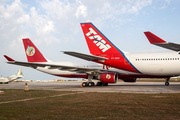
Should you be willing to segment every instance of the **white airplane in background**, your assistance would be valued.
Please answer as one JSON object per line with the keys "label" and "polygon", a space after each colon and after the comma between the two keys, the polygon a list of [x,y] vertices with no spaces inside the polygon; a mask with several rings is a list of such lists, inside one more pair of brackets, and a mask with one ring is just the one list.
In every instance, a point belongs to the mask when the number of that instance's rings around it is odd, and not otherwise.
{"label": "white airplane in background", "polygon": [[[114,79],[113,77],[113,80],[109,81],[109,79],[106,80],[106,76],[110,76],[112,73],[121,74],[134,74],[134,73],[113,68],[109,68],[109,66],[107,66],[100,64],[90,62],[87,64],[71,62],[53,62],[47,59],[42,54],[32,42],[29,38],[24,38],[26,39],[22,39],[23,41],[25,52],[28,62],[15,61],[15,60],[5,55],[3,56],[9,61],[6,63],[10,64],[19,65],[27,67],[30,67],[42,72],[57,76],[63,77],[74,78],[83,78],[88,79],[88,82],[84,82],[83,81],[82,86],[94,86],[95,84],[96,83],[92,82],[92,79],[100,80],[101,81],[97,83],[97,85],[102,86],[102,85],[105,86],[109,84],[107,83],[116,83],[118,79],[118,78],[117,74]],[[86,55],[86,58],[88,58],[92,60],[101,60],[105,59],[101,57]],[[131,82],[131,80],[127,80],[124,82]]]}
{"label": "white airplane in background", "polygon": [[24,77],[22,73],[22,69],[20,68],[17,73],[18,74],[13,75],[9,77],[0,77],[0,84],[8,84],[8,83],[20,78],[23,78]]}
{"label": "white airplane in background", "polygon": [[180,75],[180,59],[178,51],[180,51],[179,44],[172,43],[168,43],[160,38],[149,32],[144,32],[150,43],[173,50],[178,52],[170,53],[153,53],[133,54],[127,53],[120,50],[109,40],[91,23],[80,23],[87,43],[90,51],[92,55],[71,51],[62,51],[66,54],[86,60],[91,61],[98,63],[92,66],[91,64],[83,66],[80,64],[78,65],[70,62],[66,63],[59,62],[59,63],[52,62],[45,58],[31,41],[31,40],[27,38],[23,40],[25,51],[28,61],[26,62],[16,61],[9,57],[5,55],[3,56],[9,61],[6,63],[30,67],[35,69],[52,75],[64,77],[79,78],[85,78],[89,81],[82,83],[82,86],[94,86],[94,82],[92,82],[92,78],[100,81],[96,84],[99,86],[104,85],[108,85],[108,83],[116,83],[118,79],[122,79],[125,82],[136,82],[136,78],[166,78],[165,85],[169,85],[169,81],[170,77],[172,77]]}

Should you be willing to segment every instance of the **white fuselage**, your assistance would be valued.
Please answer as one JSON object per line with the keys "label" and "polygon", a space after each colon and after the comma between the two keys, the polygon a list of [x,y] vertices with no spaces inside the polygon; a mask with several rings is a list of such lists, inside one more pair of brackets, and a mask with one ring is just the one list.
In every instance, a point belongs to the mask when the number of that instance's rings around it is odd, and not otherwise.
{"label": "white fuselage", "polygon": [[[53,64],[57,65],[72,66],[74,67],[89,68],[101,70],[108,70],[106,71],[110,70],[111,72],[113,71],[117,73],[126,74],[138,74],[136,73],[131,72],[118,69],[109,67],[108,65],[108,67],[104,65],[96,63],[88,62],[83,63],[81,62],[82,63],[77,62],[79,63],[72,62],[74,63],[70,62],[49,62],[45,64]],[[76,73],[76,70],[75,72],[73,68],[72,72],[70,69],[67,69],[61,70],[61,68],[51,69],[50,70],[48,66],[46,67],[37,67],[36,70],[46,73],[53,75],[65,77],[73,77],[73,75],[75,79],[78,75],[80,77],[84,75],[88,75],[87,74],[86,72],[82,73],[81,74],[78,70]]]}
{"label": "white fuselage", "polygon": [[[180,75],[180,54],[179,54],[176,52],[170,52],[168,53],[146,53],[134,54],[126,53],[125,55],[129,61],[140,73],[135,73],[119,69],[113,68],[107,68],[110,70],[118,73],[125,74],[143,75],[162,76],[176,76]],[[65,77],[73,77],[73,76],[77,77],[78,74],[80,78],[82,75],[86,75],[88,74],[84,72],[84,73],[77,72],[73,70],[68,70],[66,69],[62,70],[58,68],[54,69],[49,69],[48,66],[46,67],[37,67],[36,69],[42,72],[44,72],[53,75]],[[55,63],[53,62],[47,62],[50,64],[63,65],[67,66],[82,67],[87,68],[102,69],[100,70],[106,69],[106,70],[108,69],[101,64],[100,64],[89,62],[82,63],[62,62]]]}
{"label": "white fuselage", "polygon": [[180,54],[179,54],[176,52],[170,52],[168,53],[155,53],[133,54],[126,54],[126,56],[129,60],[134,66],[137,70],[139,70],[142,74],[153,75],[168,75],[173,76],[180,75]]}

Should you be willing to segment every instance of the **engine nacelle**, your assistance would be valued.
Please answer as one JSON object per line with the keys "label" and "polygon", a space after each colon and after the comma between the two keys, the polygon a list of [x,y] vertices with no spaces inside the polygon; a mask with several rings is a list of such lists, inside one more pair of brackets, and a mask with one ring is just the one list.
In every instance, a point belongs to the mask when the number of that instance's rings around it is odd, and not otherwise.
{"label": "engine nacelle", "polygon": [[137,78],[126,78],[121,80],[125,81],[123,82],[136,82]]}
{"label": "engine nacelle", "polygon": [[98,77],[99,81],[100,79],[102,83],[116,83],[118,79],[118,77],[117,73],[103,73],[99,75]]}

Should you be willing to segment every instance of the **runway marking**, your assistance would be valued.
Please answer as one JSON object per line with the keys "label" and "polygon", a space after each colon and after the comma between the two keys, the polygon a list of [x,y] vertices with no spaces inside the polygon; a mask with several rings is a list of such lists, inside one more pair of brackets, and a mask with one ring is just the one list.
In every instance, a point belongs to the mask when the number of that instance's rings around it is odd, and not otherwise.
{"label": "runway marking", "polygon": [[38,99],[40,99],[44,98],[42,99],[50,97],[52,98],[53,97],[58,97],[68,95],[78,94],[83,93],[87,93],[84,91],[82,92],[70,93],[57,95],[49,96],[41,97],[31,98],[18,100],[9,101],[1,102],[0,103],[1,104],[11,103],[16,102],[21,102],[24,101],[22,102],[27,101]]}

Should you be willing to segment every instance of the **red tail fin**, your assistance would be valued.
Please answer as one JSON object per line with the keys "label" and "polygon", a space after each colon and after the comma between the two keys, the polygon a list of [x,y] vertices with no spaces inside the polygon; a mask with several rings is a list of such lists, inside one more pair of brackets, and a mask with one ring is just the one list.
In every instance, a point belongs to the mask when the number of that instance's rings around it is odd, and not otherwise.
{"label": "red tail fin", "polygon": [[119,54],[120,52],[122,53],[122,51],[120,51],[117,47],[110,42],[110,40],[103,35],[92,23],[81,23],[81,25],[85,38],[89,48],[91,54],[95,55],[102,54]]}
{"label": "red tail fin", "polygon": [[47,62],[47,61],[43,55],[41,53],[32,42],[29,38],[24,38],[26,39],[22,39],[23,41],[24,46],[26,55],[27,57],[28,62]]}
{"label": "red tail fin", "polygon": [[148,31],[146,32],[144,32],[144,33],[148,39],[151,44],[162,43],[166,43],[166,41],[165,41],[159,37]]}

